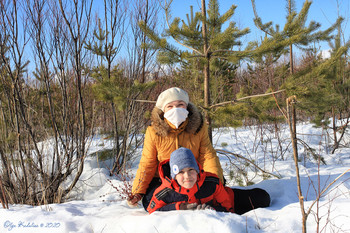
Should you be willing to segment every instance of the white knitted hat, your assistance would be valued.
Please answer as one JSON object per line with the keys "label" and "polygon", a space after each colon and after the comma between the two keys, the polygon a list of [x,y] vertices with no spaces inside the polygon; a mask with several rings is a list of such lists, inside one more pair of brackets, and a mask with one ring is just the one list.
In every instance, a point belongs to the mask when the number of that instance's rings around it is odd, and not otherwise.
{"label": "white knitted hat", "polygon": [[179,100],[184,101],[188,106],[189,101],[189,97],[187,92],[177,87],[172,87],[162,92],[158,97],[158,98],[156,102],[156,107],[164,111],[164,107],[169,103],[173,101]]}

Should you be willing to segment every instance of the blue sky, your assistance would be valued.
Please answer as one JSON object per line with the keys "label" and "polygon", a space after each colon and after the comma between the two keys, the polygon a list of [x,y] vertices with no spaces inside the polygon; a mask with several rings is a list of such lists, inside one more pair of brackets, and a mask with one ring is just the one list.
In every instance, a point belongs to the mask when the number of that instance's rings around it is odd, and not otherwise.
{"label": "blue sky", "polygon": [[[350,40],[350,35],[349,23],[350,15],[350,0],[314,0],[310,8],[308,19],[322,23],[322,29],[326,29],[334,23],[338,15],[338,7],[337,2],[339,5],[339,14],[345,18],[342,28],[345,33],[345,40]],[[237,6],[235,13],[232,20],[236,22],[239,28],[243,29],[247,27],[251,29],[251,31],[248,36],[242,38],[243,45],[244,43],[254,40],[258,40],[263,35],[261,31],[257,30],[253,22],[254,15],[252,9],[251,0],[218,0],[220,5],[220,13],[222,14],[227,11],[232,4]],[[261,18],[264,23],[271,21],[279,25],[283,28],[286,16],[286,0],[256,0],[256,9]],[[179,17],[185,19],[185,15],[190,12],[190,5],[193,5],[195,11],[200,11],[201,0],[173,0],[171,9],[173,17]],[[298,13],[300,10],[305,0],[295,0]],[[318,46],[321,46],[321,50],[326,50],[330,48],[327,43],[323,43]],[[34,60],[29,52],[28,57],[31,61],[30,67],[34,67]],[[165,21],[159,21],[159,25],[163,25]],[[95,3],[101,3],[101,0],[95,0]],[[164,15],[164,11],[162,11],[158,14]],[[126,56],[121,53],[120,57]],[[207,4],[210,0],[206,0]],[[159,16],[160,20],[163,18]]]}
{"label": "blue sky", "polygon": [[[313,0],[310,9],[308,19],[308,21],[312,20],[321,23],[323,30],[332,25],[336,20],[338,16],[338,13],[345,18],[342,28],[344,32],[349,31],[349,18],[350,0]],[[260,38],[263,34],[259,31],[256,28],[253,21],[254,16],[250,0],[219,0],[220,8],[220,13],[222,14],[228,10],[231,5],[236,5],[237,7],[234,15],[232,19],[236,22],[241,29],[248,27],[251,29],[251,32],[246,40],[254,40]],[[264,23],[271,21],[283,28],[286,16],[286,0],[255,0],[256,4],[256,9],[261,18]],[[193,5],[195,11],[199,11],[201,2],[200,0],[174,0],[172,6],[172,16],[183,18],[186,14],[190,12],[190,5]],[[303,5],[304,0],[296,0],[296,10],[299,12]],[[320,45],[322,49],[329,49],[328,44],[325,43]],[[349,41],[349,33],[345,33],[345,39]]]}

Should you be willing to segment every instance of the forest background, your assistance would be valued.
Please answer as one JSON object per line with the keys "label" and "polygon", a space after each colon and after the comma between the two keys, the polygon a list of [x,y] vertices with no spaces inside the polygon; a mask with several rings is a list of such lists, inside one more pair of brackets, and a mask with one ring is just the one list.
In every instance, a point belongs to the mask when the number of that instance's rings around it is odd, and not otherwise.
{"label": "forest background", "polygon": [[[180,18],[172,17],[171,2],[160,2],[156,0],[128,1],[109,0],[96,2],[87,0],[77,1],[65,1],[31,0],[11,1],[1,0],[0,5],[0,157],[0,199],[4,209],[9,202],[36,205],[62,202],[67,199],[82,173],[89,140],[94,135],[101,134],[114,140],[114,149],[98,152],[99,160],[114,158],[114,164],[110,169],[111,175],[124,172],[134,151],[142,145],[144,131],[149,122],[149,114],[159,93],[169,87],[178,86],[189,92],[191,101],[200,107],[211,129],[219,127],[257,125],[272,128],[278,137],[279,125],[288,122],[291,128],[291,144],[297,156],[297,146],[304,142],[298,141],[295,125],[296,121],[311,121],[317,126],[331,131],[328,143],[332,152],[349,144],[343,140],[350,121],[339,121],[350,118],[348,35],[344,34],[347,18],[337,18],[326,27],[321,27],[317,20],[308,18],[308,13],[314,4],[304,0],[298,9],[295,1],[287,0],[283,9],[285,22],[279,26],[260,17],[258,5],[250,1],[255,30],[263,32],[260,37],[247,37],[253,30],[236,22],[235,12],[241,2],[221,8],[217,0],[196,1],[193,8],[183,9],[188,15]],[[49,140],[54,148],[53,153],[46,154],[40,142]],[[326,43],[330,49],[327,59],[321,53]]]}

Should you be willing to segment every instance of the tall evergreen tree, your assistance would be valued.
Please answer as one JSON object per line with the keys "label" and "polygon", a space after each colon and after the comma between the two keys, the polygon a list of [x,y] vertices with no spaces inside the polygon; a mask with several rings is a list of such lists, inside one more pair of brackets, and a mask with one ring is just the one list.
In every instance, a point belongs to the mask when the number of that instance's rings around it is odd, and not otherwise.
{"label": "tall evergreen tree", "polygon": [[[213,104],[210,97],[210,83],[211,66],[214,59],[217,64],[220,60],[223,61],[238,62],[237,56],[232,56],[233,53],[238,54],[243,54],[238,50],[241,43],[239,39],[243,36],[249,33],[249,29],[240,30],[233,21],[229,21],[234,13],[236,6],[232,5],[230,9],[221,16],[219,12],[219,4],[217,0],[210,0],[207,12],[206,7],[205,0],[201,0],[202,8],[201,12],[194,13],[192,5],[190,14],[187,14],[187,22],[176,17],[172,22],[169,22],[170,14],[170,5],[166,3],[166,15],[169,27],[165,33],[165,37],[161,38],[151,30],[141,21],[140,26],[154,42],[151,46],[156,49],[160,49],[158,55],[158,60],[163,63],[173,64],[178,63],[187,65],[192,64],[198,71],[198,75],[203,77],[203,84],[201,88],[203,91],[203,106],[206,120],[209,125],[209,133],[211,136],[211,119],[209,113],[209,107]],[[183,50],[169,43],[166,38],[172,38],[180,45],[186,48]],[[228,22],[227,29],[223,30],[223,25]],[[235,52],[234,48],[238,49]]]}
{"label": "tall evergreen tree", "polygon": [[[257,48],[253,51],[255,56],[263,56],[268,51],[272,51],[279,52],[283,51],[292,53],[292,51],[288,51],[291,44],[304,51],[312,49],[311,44],[323,41],[329,41],[335,37],[331,34],[343,20],[340,16],[332,26],[325,30],[320,30],[321,24],[312,20],[307,27],[306,22],[308,18],[308,13],[312,2],[307,0],[304,3],[302,8],[299,13],[295,11],[293,4],[287,6],[287,12],[286,23],[284,26],[282,31],[280,31],[280,25],[273,25],[273,22],[263,23],[261,18],[258,15],[255,5],[255,0],[251,0],[253,7],[255,16],[254,21],[256,26],[264,32],[266,36],[260,45],[252,42],[251,46]],[[291,0],[287,0],[287,2]]]}
{"label": "tall evergreen tree", "polygon": [[350,108],[349,95],[350,82],[349,75],[349,65],[346,60],[346,53],[349,47],[349,42],[342,47],[340,43],[340,34],[338,34],[335,39],[332,48],[331,57],[324,59],[321,55],[317,56],[315,51],[309,60],[309,62],[304,62],[306,65],[302,70],[289,78],[285,85],[287,92],[298,96],[298,107],[308,114],[311,118],[311,120],[316,126],[328,129],[330,123],[330,118],[332,119],[334,144],[333,147],[333,152],[339,145],[339,139],[337,139],[337,131],[341,132],[342,138],[345,128],[348,126],[349,122],[339,128],[337,126],[336,121],[340,118],[349,118],[350,116],[349,112]]}
{"label": "tall evergreen tree", "polygon": [[[340,25],[343,19],[340,16],[333,25],[324,31],[320,30],[321,24],[312,20],[307,27],[306,22],[308,18],[308,13],[312,2],[307,0],[304,3],[302,8],[299,13],[295,11],[294,0],[286,0],[287,4],[287,13],[286,22],[282,32],[277,24],[274,28],[271,22],[263,24],[261,18],[259,17],[255,7],[255,1],[251,0],[253,6],[255,17],[254,21],[257,27],[267,34],[259,49],[256,49],[256,55],[260,56],[265,53],[266,49],[268,50],[273,49],[273,51],[288,51],[290,56],[290,79],[294,79],[293,45],[294,46],[304,51],[312,49],[310,44],[322,41],[330,41],[333,37],[331,33]],[[297,155],[296,121],[295,117],[291,125],[293,133],[292,138],[293,151]],[[295,108],[291,108],[294,110],[291,116],[296,116]],[[300,85],[300,83],[296,83],[294,84]],[[292,95],[292,92],[287,94]],[[311,72],[310,68],[309,72]]]}

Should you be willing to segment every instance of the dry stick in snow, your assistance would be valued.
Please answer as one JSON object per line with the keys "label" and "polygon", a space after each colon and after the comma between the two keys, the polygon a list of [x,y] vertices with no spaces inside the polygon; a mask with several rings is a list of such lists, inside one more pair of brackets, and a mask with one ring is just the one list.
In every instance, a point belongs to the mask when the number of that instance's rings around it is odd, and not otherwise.
{"label": "dry stick in snow", "polygon": [[350,172],[350,169],[348,169],[345,171],[336,178],[321,191],[317,197],[313,202],[308,209],[306,213],[308,216],[310,213],[312,208],[315,204],[329,188],[337,181],[342,177],[349,172]]}
{"label": "dry stick in snow", "polygon": [[287,120],[290,127],[291,135],[291,139],[294,144],[293,145],[293,155],[295,164],[296,172],[297,184],[299,201],[301,209],[302,217],[302,232],[305,233],[307,232],[306,226],[306,222],[309,215],[311,211],[313,206],[317,203],[324,193],[338,180],[343,176],[350,171],[350,169],[348,169],[336,178],[326,187],[321,191],[317,197],[312,203],[307,210],[305,210],[305,206],[304,197],[302,193],[300,177],[300,173],[298,165],[298,153],[296,149],[296,145],[297,141],[296,136],[296,130],[295,123],[296,125],[295,109],[296,97],[294,96],[290,96],[292,97],[287,98],[286,103],[287,101],[287,112],[288,116]]}
{"label": "dry stick in snow", "polygon": [[302,233],[306,233],[306,223],[308,215],[305,211],[304,200],[302,193],[299,168],[298,163],[298,152],[297,148],[296,129],[296,109],[295,111],[296,96],[292,96],[286,99],[287,113],[287,117],[286,119],[288,123],[289,127],[293,150],[293,157],[295,165],[296,173],[297,185],[299,202],[302,216]]}

